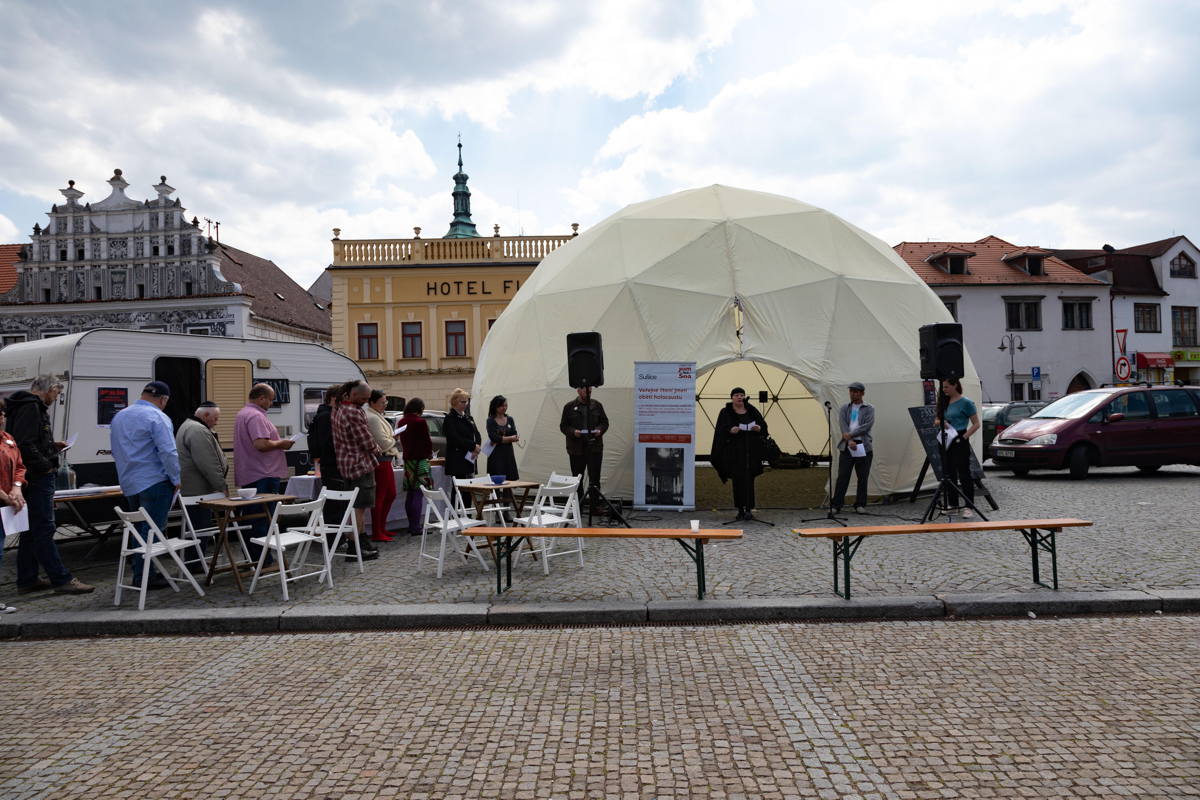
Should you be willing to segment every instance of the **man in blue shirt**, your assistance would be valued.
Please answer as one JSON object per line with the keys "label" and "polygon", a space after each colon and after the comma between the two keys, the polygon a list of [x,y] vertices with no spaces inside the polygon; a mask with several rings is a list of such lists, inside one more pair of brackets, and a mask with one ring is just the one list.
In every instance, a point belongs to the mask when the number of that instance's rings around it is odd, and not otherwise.
{"label": "man in blue shirt", "polygon": [[[170,386],[160,381],[153,381],[146,385],[138,402],[118,412],[113,419],[110,432],[111,447],[121,489],[134,505],[144,508],[159,529],[165,531],[169,510],[180,484],[180,466],[171,420],[163,411],[170,397]],[[135,556],[130,560],[134,577],[142,573],[142,556]],[[164,577],[153,575],[148,588],[163,588],[168,585]],[[139,522],[138,531],[145,537],[149,527]]]}

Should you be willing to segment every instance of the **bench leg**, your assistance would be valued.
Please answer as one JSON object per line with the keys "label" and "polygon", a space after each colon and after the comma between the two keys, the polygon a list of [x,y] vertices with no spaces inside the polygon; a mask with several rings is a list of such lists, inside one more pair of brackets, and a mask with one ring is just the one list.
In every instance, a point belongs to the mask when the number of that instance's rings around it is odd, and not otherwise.
{"label": "bench leg", "polygon": [[[846,537],[832,538],[834,566],[834,591],[848,601],[851,596],[850,562],[865,537]],[[844,592],[839,589],[839,557],[841,561],[841,570],[844,581]]]}
{"label": "bench leg", "polygon": [[1031,566],[1033,582],[1037,585],[1046,586],[1040,579],[1040,567],[1039,550],[1044,550],[1050,553],[1051,560],[1052,580],[1052,588],[1057,591],[1059,587],[1057,568],[1056,534],[1059,529],[1046,529],[1045,534],[1041,533],[1039,529],[1033,528],[1029,529],[1019,529],[1031,549]]}
{"label": "bench leg", "polygon": [[692,543],[680,538],[675,539],[684,549],[695,563],[697,578],[697,593],[698,599],[703,600],[706,594],[706,579],[704,553],[705,539],[694,539]]}

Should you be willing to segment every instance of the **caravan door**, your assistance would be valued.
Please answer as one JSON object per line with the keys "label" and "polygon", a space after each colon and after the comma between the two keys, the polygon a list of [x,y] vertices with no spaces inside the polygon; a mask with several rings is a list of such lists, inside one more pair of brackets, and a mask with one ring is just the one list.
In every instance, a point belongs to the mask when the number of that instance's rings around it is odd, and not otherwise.
{"label": "caravan door", "polygon": [[222,447],[226,454],[230,465],[227,482],[232,487],[234,474],[233,463],[234,424],[236,415],[246,404],[249,392],[253,385],[252,366],[250,360],[234,359],[211,359],[205,363],[205,374],[208,400],[216,403],[222,409],[218,424],[215,429]]}

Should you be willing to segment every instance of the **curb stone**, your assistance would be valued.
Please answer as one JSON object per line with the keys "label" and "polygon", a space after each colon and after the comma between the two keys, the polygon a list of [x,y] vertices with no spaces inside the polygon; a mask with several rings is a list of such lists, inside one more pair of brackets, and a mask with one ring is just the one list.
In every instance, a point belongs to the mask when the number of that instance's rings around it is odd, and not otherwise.
{"label": "curb stone", "polygon": [[1103,592],[1091,592],[1049,591],[1033,593],[949,594],[941,596],[948,615],[959,617],[984,616],[1009,616],[1030,613],[1049,614],[1134,613],[1150,613],[1162,609],[1162,599],[1152,594],[1140,591],[1123,590]]}

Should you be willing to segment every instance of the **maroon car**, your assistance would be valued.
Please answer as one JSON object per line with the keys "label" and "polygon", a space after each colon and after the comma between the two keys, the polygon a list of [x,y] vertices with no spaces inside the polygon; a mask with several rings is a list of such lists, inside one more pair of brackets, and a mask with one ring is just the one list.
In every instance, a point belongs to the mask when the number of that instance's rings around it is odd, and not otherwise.
{"label": "maroon car", "polygon": [[1113,387],[1081,391],[1057,400],[1031,416],[1004,430],[988,450],[994,464],[1010,469],[1019,477],[1034,469],[1069,469],[1072,479],[1085,478],[1091,466],[1134,466],[1148,473],[1168,464],[1200,464],[1200,387],[1145,386]]}

